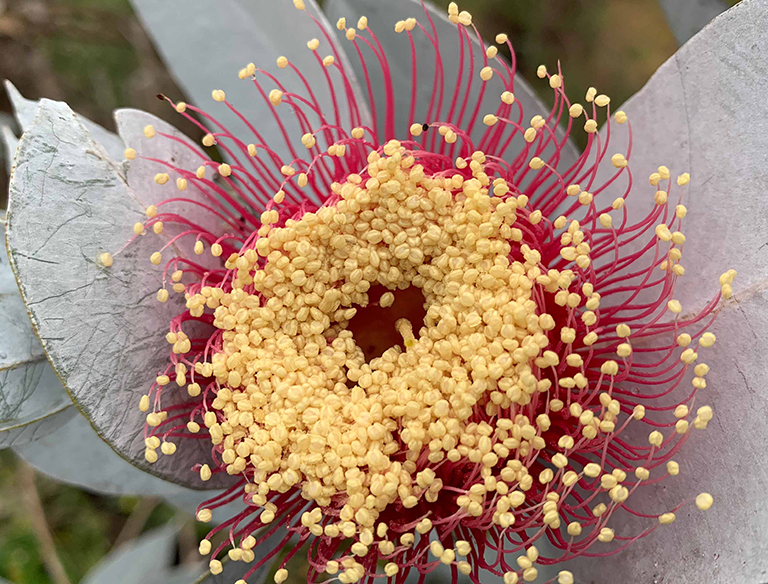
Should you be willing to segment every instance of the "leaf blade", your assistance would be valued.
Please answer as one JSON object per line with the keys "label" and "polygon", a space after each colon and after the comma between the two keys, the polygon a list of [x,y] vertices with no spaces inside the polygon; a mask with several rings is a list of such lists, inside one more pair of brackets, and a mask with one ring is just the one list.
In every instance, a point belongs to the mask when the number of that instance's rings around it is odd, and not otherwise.
{"label": "leaf blade", "polygon": [[[162,285],[159,270],[147,270],[149,256],[160,244],[149,238],[140,238],[127,248],[111,268],[106,269],[96,261],[102,251],[116,252],[131,238],[131,222],[142,220],[147,201],[141,202],[125,183],[121,166],[114,163],[65,104],[42,100],[34,124],[22,137],[15,171],[11,179],[8,222],[8,246],[21,291],[47,355],[80,408],[119,454],[150,473],[193,487],[217,488],[218,484],[204,484],[190,468],[194,462],[205,462],[210,453],[200,440],[151,466],[144,459],[144,415],[137,409],[138,400],[166,364],[163,336],[174,312],[179,309],[171,302],[161,305],[154,300],[155,291]],[[109,388],[109,394],[97,388]]]}
{"label": "leaf blade", "polygon": [[[685,199],[688,211],[681,228],[687,236],[682,262],[687,271],[674,292],[687,314],[700,309],[718,292],[718,275],[732,267],[738,271],[733,299],[725,304],[711,330],[719,337],[714,349],[700,351],[700,359],[712,367],[696,405],[711,404],[716,415],[705,432],[693,436],[680,455],[681,475],[666,480],[662,489],[651,489],[646,497],[635,499],[650,513],[661,513],[703,490],[712,492],[716,503],[705,515],[692,506],[682,509],[676,522],[609,558],[576,560],[571,570],[587,582],[600,582],[618,573],[632,573],[635,580],[702,581],[724,584],[736,573],[744,581],[762,582],[768,574],[768,558],[763,551],[768,547],[768,510],[761,495],[768,486],[768,474],[760,461],[767,436],[764,416],[768,401],[760,389],[765,372],[768,263],[762,249],[768,227],[768,203],[764,196],[764,154],[768,149],[765,100],[757,99],[768,89],[765,74],[768,40],[762,32],[768,25],[768,2],[754,0],[741,3],[717,18],[665,63],[642,90],[622,106],[633,126],[633,152],[629,163],[637,180],[626,205],[633,224],[653,207],[654,188],[649,188],[646,177],[664,163],[672,172],[672,189],[676,189],[675,177],[685,171],[692,175]],[[626,140],[619,131],[610,137],[616,152],[625,152]]]}
{"label": "leaf blade", "polygon": [[725,3],[719,0],[658,0],[666,16],[669,25],[679,45],[683,44],[691,38],[713,19],[729,7]]}
{"label": "leaf blade", "polygon": [[[27,312],[20,296],[3,246],[0,256],[0,329],[3,333],[0,337],[0,448],[6,448],[31,441],[57,429],[67,420],[70,414],[65,411],[73,404],[46,359],[39,341],[32,329]],[[0,222],[0,236],[4,241],[5,229],[4,222]]]}

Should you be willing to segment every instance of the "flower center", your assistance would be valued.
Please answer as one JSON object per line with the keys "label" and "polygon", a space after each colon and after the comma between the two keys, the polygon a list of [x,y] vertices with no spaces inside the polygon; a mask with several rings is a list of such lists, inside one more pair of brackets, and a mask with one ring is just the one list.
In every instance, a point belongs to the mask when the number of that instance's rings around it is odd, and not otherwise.
{"label": "flower center", "polygon": [[374,285],[368,293],[369,305],[357,309],[357,313],[349,322],[347,327],[352,333],[355,342],[362,351],[368,364],[373,359],[381,356],[388,349],[399,345],[401,351],[405,349],[403,338],[398,331],[397,322],[402,318],[411,323],[413,330],[417,331],[423,326],[426,313],[424,306],[425,298],[419,287],[413,286],[403,289],[390,290],[380,285]]}
{"label": "flower center", "polygon": [[[571,271],[540,270],[541,254],[521,241],[524,229],[538,222],[538,215],[527,210],[527,196],[515,196],[502,178],[492,182],[484,171],[485,154],[476,151],[462,173],[455,169],[430,173],[396,140],[368,156],[367,178],[352,174],[329,205],[276,228],[277,211],[266,211],[262,218],[265,225],[252,247],[231,255],[226,264],[233,276],[231,292],[205,286],[186,303],[192,315],[201,315],[205,306],[215,309],[213,323],[222,333],[210,362],[197,362],[196,374],[215,378],[220,388],[205,419],[214,444],[223,444],[222,458],[230,475],[254,467],[255,503],[266,508],[269,492],[285,492],[300,484],[304,498],[337,511],[339,520],[323,528],[327,535],[347,537],[375,527],[378,517],[390,504],[402,510],[437,501],[445,480],[466,465],[471,481],[490,481],[503,496],[510,490],[498,484],[493,468],[508,460],[500,475],[524,488],[512,496],[521,503],[534,480],[521,460],[546,446],[539,432],[550,428],[541,416],[534,421],[518,411],[552,386],[551,380],[537,371],[559,363],[556,354],[544,351],[556,321],[540,307],[532,293],[536,282],[545,284],[549,292],[565,293],[574,278]],[[451,516],[462,510],[476,517],[488,512],[503,527],[514,521],[512,514],[482,506],[483,494],[447,495],[450,505],[438,515]],[[415,524],[400,523],[403,531],[411,531],[424,511],[406,512]],[[575,342],[575,328],[562,327],[565,343]],[[573,293],[569,306],[575,307],[583,296]],[[309,512],[307,522],[318,524],[321,517]],[[573,250],[588,260],[588,249]]]}

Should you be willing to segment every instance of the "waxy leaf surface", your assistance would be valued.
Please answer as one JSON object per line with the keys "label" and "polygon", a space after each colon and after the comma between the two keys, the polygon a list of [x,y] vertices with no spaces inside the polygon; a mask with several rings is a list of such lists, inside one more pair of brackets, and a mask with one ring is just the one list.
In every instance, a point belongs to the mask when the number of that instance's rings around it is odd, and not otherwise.
{"label": "waxy leaf surface", "polygon": [[670,28],[679,44],[683,44],[728,7],[727,3],[722,0],[659,0],[659,3],[664,11]]}
{"label": "waxy leaf surface", "polygon": [[4,243],[5,223],[0,220],[0,239],[3,243],[0,253],[0,357],[0,449],[23,444],[41,437],[55,430],[68,420],[71,413],[67,411],[73,404],[48,362],[38,339],[34,333],[8,261]]}
{"label": "waxy leaf surface", "polygon": [[[151,199],[152,191],[133,193],[126,183],[122,166],[113,161],[66,105],[42,99],[35,121],[21,140],[15,170],[11,179],[8,222],[8,242],[12,264],[24,299],[48,357],[74,400],[102,437],[122,456],[153,474],[192,487],[217,488],[217,480],[204,484],[191,469],[193,463],[209,461],[210,448],[203,440],[195,441],[172,456],[163,456],[152,466],[144,461],[144,416],[136,404],[167,364],[168,345],[163,338],[172,316],[180,310],[176,300],[161,305],[154,298],[162,283],[162,270],[147,270],[148,257],[166,241],[156,236],[142,236],[118,253],[132,237],[132,223],[145,219],[142,210],[158,201]],[[115,253],[115,263],[107,269],[97,260],[102,252]],[[173,404],[172,394],[163,405]]]}
{"label": "waxy leaf surface", "polygon": [[[699,361],[710,365],[706,388],[698,393],[694,409],[708,403],[716,414],[706,430],[695,432],[677,458],[681,474],[635,495],[628,502],[650,513],[664,513],[676,504],[704,491],[712,493],[716,504],[704,514],[690,504],[680,511],[676,522],[631,545],[626,551],[609,558],[577,560],[573,569],[579,582],[601,584],[614,580],[616,574],[632,574],[633,581],[704,582],[715,584],[768,581],[768,468],[764,462],[765,445],[768,440],[768,395],[764,390],[768,349],[768,236],[768,199],[765,195],[768,158],[768,107],[764,98],[768,89],[768,1],[746,0],[719,17],[666,62],[643,89],[620,108],[627,112],[633,131],[633,149],[629,164],[636,182],[627,207],[636,221],[651,209],[656,188],[648,185],[648,176],[663,164],[672,170],[671,198],[679,195],[675,177],[687,171],[692,175],[682,200],[689,210],[681,225],[686,238],[681,262],[686,274],[678,280],[676,294],[687,315],[700,310],[718,292],[718,276],[730,268],[738,270],[733,298],[725,303],[712,330],[719,339],[713,348],[699,350]],[[625,152],[624,131],[612,132],[612,152]],[[630,535],[649,523],[626,525],[617,521],[617,536]]]}

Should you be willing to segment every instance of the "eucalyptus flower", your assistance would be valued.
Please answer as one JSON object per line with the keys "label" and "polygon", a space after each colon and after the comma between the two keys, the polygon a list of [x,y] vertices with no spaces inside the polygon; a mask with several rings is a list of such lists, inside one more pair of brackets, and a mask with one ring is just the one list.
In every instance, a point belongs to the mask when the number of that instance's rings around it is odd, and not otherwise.
{"label": "eucalyptus flower", "polygon": [[[719,569],[718,581],[746,581],[767,571],[765,473],[759,461],[766,401],[751,388],[761,380],[764,266],[759,250],[765,204],[758,198],[761,162],[748,154],[767,145],[755,108],[766,81],[758,75],[765,46],[766,2],[746,1],[720,17],[674,56],[636,97],[615,112],[610,97],[591,88],[577,104],[566,97],[567,65],[537,69],[554,105],[546,109],[515,74],[513,39],[501,32],[487,45],[473,27],[471,14],[450,3],[447,16],[406,0],[392,3],[402,14],[359,13],[361,1],[327,5],[335,29],[312,2],[296,1],[263,8],[261,28],[291,23],[272,62],[241,62],[232,88],[222,81],[206,90],[213,103],[189,103],[157,96],[206,134],[199,145],[150,114],[127,109],[115,113],[121,140],[86,125],[64,104],[42,100],[17,150],[7,223],[9,255],[27,308],[49,359],[80,409],[116,451],[146,471],[190,487],[218,489],[195,513],[205,523],[223,506],[238,508],[199,544],[213,575],[228,561],[245,564],[241,584],[260,572],[294,538],[308,545],[309,581],[402,582],[448,565],[451,579],[558,582],[603,581],[613,555],[638,579],[660,570],[672,581]],[[287,563],[302,547],[295,544],[277,566],[275,583],[288,579]],[[168,25],[151,2],[144,9],[151,31]],[[721,556],[680,561],[691,545]],[[191,69],[207,66],[186,56],[165,55]],[[586,133],[586,147],[580,153],[570,141],[573,133]],[[248,14],[227,14],[246,24]]]}

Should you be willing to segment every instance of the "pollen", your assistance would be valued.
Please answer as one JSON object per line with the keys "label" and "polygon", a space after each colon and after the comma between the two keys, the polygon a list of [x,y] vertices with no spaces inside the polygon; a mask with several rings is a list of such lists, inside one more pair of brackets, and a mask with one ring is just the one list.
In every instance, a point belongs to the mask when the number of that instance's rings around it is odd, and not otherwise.
{"label": "pollen", "polygon": [[108,253],[109,252],[105,252],[100,254],[99,259],[102,265],[106,267],[110,267],[112,266],[114,262],[112,254]]}
{"label": "pollen", "polygon": [[[396,429],[414,457],[428,443],[433,464],[452,456],[462,441],[477,441],[481,428],[469,422],[475,404],[492,386],[482,379],[509,379],[503,391],[493,390],[498,409],[526,403],[545,384],[531,375],[529,360],[539,358],[546,343],[544,330],[556,326],[549,314],[537,314],[530,295],[533,281],[540,276],[538,251],[526,246],[521,261],[509,261],[511,225],[515,223],[517,205],[489,194],[480,151],[471,156],[475,178],[462,182],[462,198],[454,198],[452,179],[431,180],[397,142],[385,146],[386,156],[373,156],[368,171],[372,176],[391,176],[383,182],[351,180],[341,190],[340,202],[269,231],[253,250],[240,252],[230,260],[238,266],[232,291],[218,296],[212,323],[223,331],[222,352],[195,366],[198,372],[208,368],[227,390],[220,390],[212,406],[228,418],[234,440],[223,456],[230,474],[252,463],[259,491],[270,492],[301,483],[304,497],[326,506],[339,492],[355,493],[341,509],[342,522],[351,520],[359,531],[373,527],[382,510],[397,502],[409,509],[421,499],[435,500],[443,485],[426,472],[404,482],[403,465],[390,458],[400,448],[395,440]],[[416,328],[405,318],[394,326],[402,342],[367,363],[346,326],[356,311],[352,306],[368,304],[367,292],[374,283],[396,290],[411,283],[423,290],[428,307],[426,320]],[[481,438],[478,451],[458,449],[490,469],[498,463],[498,454]],[[346,474],[330,481],[334,473],[315,454],[345,462]],[[206,287],[187,301],[189,306],[206,306],[214,290]],[[402,381],[415,375],[424,381],[403,395]],[[567,289],[572,278],[550,270],[549,277]],[[389,291],[379,301],[383,308],[391,307],[395,296]],[[295,369],[297,365],[312,385],[296,383]],[[295,418],[292,408],[296,402],[308,403],[303,414]],[[293,388],[276,400],[268,396],[278,387]],[[268,374],[259,363],[278,363],[278,372]],[[396,224],[387,219],[391,208],[400,208]],[[307,462],[297,467],[291,461],[302,451]],[[570,464],[561,454],[553,460],[560,469]],[[484,336],[475,333],[484,321],[491,327]],[[497,518],[500,526],[511,521],[503,512]],[[255,271],[259,256],[267,258],[264,267]],[[467,349],[478,356],[463,364]],[[344,445],[359,441],[358,454]],[[367,231],[355,228],[363,220],[371,227]],[[259,446],[268,442],[280,445],[280,450]],[[468,501],[468,512],[477,513],[477,504]],[[437,558],[449,560],[448,550],[441,550]],[[245,292],[246,282],[252,282],[254,293]],[[272,520],[268,508],[261,521]],[[321,420],[337,419],[332,427]],[[335,363],[345,363],[346,375]],[[529,428],[544,421],[527,421]],[[568,361],[577,366],[578,354]],[[341,249],[355,250],[351,257]],[[477,217],[470,224],[463,217]],[[523,422],[507,419],[512,426]]]}

